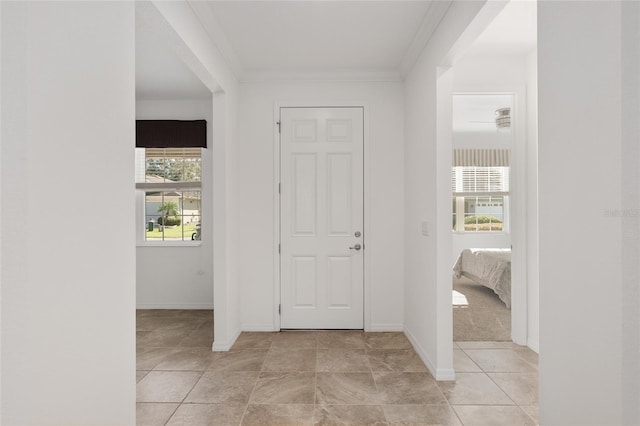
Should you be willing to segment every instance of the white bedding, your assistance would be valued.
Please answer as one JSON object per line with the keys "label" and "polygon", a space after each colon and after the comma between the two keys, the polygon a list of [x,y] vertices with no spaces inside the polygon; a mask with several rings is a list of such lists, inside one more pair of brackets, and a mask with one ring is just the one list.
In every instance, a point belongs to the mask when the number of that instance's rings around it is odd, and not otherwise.
{"label": "white bedding", "polygon": [[464,249],[459,256],[453,268],[456,277],[466,276],[472,280],[493,290],[509,309],[511,304],[511,249],[481,249],[473,248],[471,249]]}

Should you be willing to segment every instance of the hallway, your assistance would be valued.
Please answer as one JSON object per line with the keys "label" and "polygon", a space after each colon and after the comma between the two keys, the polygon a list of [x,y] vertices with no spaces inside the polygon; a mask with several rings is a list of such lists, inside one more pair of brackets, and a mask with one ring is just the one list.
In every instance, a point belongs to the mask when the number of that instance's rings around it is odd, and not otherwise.
{"label": "hallway", "polygon": [[457,374],[457,382],[436,382],[402,333],[366,333],[358,331],[295,331],[276,333],[242,333],[230,352],[211,352],[212,311],[156,310],[139,310],[137,316],[137,425],[178,425],[359,424],[391,425],[398,424],[490,425],[533,425],[537,423],[537,355],[529,349],[505,342],[454,342],[454,363]]}

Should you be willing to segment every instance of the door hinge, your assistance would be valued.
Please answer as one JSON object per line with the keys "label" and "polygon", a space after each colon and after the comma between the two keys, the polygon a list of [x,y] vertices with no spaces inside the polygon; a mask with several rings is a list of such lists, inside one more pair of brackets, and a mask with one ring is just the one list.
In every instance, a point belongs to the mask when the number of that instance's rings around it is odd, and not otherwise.
{"label": "door hinge", "polygon": [[281,252],[281,244],[278,245],[278,251],[280,255]]}
{"label": "door hinge", "polygon": [[281,123],[279,120],[276,124],[278,125],[278,132],[281,133]]}
{"label": "door hinge", "polygon": [[280,316],[281,314],[281,304],[279,304],[278,312]]}
{"label": "door hinge", "polygon": [[278,193],[281,194],[281,183],[279,183],[278,186]]}

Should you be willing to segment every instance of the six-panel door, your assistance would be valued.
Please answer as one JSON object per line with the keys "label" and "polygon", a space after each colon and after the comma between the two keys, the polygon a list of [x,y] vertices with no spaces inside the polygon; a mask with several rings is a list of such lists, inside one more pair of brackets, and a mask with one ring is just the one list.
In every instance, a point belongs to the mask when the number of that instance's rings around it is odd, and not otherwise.
{"label": "six-panel door", "polygon": [[281,198],[281,328],[328,329],[363,329],[363,245],[363,108],[346,108],[281,108]]}

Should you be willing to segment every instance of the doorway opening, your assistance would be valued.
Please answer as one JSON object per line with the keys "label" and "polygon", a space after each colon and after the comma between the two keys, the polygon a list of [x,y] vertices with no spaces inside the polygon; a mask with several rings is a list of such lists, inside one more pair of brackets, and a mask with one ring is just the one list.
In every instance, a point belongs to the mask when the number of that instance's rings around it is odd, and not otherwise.
{"label": "doorway opening", "polygon": [[[536,41],[537,7],[536,2],[509,2],[499,11],[451,68],[452,140],[452,199],[452,265],[457,265],[452,280],[453,340],[510,341],[538,350],[537,175],[537,64]],[[485,271],[471,270],[474,261]]]}

